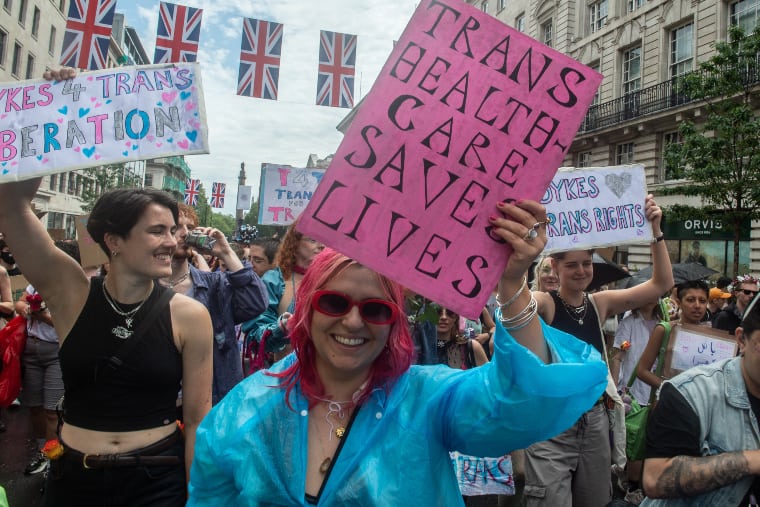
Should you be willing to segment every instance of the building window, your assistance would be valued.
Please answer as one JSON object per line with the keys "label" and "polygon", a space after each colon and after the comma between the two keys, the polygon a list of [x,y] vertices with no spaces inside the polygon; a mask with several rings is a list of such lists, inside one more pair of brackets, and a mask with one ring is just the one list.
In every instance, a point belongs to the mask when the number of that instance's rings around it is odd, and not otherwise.
{"label": "building window", "polygon": [[599,0],[589,5],[590,28],[590,32],[593,33],[601,29],[606,23],[608,15],[608,4],[607,0]]}
{"label": "building window", "polygon": [[487,13],[488,11],[488,2],[487,0],[483,0],[481,3],[480,7],[482,11]]}
{"label": "building window", "polygon": [[694,51],[693,48],[693,24],[690,23],[674,30],[671,33],[671,52],[670,77],[677,77],[693,70]]}
{"label": "building window", "polygon": [[[595,105],[599,104],[600,100],[600,87],[597,89],[593,99],[591,105]],[[600,64],[598,60],[597,62],[590,64],[589,65],[590,68],[595,71],[601,73],[600,68]]]}
{"label": "building window", "polygon": [[15,42],[14,45],[12,61],[11,70],[12,74],[17,77],[20,75],[21,57],[22,47],[19,42]]}
{"label": "building window", "polygon": [[628,50],[623,53],[623,87],[622,91],[624,95],[639,90],[641,87],[641,47],[639,46]]}
{"label": "building window", "polygon": [[631,164],[635,161],[633,160],[634,154],[634,143],[623,143],[617,145],[616,150],[616,164],[619,165]]}
{"label": "building window", "polygon": [[64,193],[66,188],[66,179],[64,174],[60,174],[59,176],[58,191],[60,193]]}
{"label": "building window", "polygon": [[520,32],[525,32],[525,15],[526,14],[522,13],[516,17],[515,22],[515,28]]}
{"label": "building window", "polygon": [[630,13],[638,9],[645,4],[646,0],[627,0],[626,5],[626,13]]}
{"label": "building window", "polygon": [[34,72],[35,68],[35,57],[30,52],[28,55],[27,62],[25,78],[27,79],[31,79],[35,76]]}
{"label": "building window", "polygon": [[541,39],[544,44],[550,47],[553,47],[553,26],[551,19],[541,25]]}
{"label": "building window", "polygon": [[741,0],[730,4],[730,22],[733,27],[737,25],[740,27],[747,33],[752,32],[758,23],[758,8],[760,5],[760,0]]}
{"label": "building window", "polygon": [[59,5],[58,7],[59,11],[63,13],[65,8],[65,0],[59,0]]}
{"label": "building window", "polygon": [[71,195],[75,195],[76,188],[75,173],[73,172],[68,172],[67,193]]}
{"label": "building window", "polygon": [[38,37],[41,12],[39,8],[35,5],[33,13],[32,29],[31,31],[32,35],[35,39]]}
{"label": "building window", "polygon": [[582,168],[583,167],[591,167],[591,160],[592,152],[588,151],[586,152],[581,152],[577,154],[577,158],[576,167]]}
{"label": "building window", "polygon": [[6,62],[6,51],[8,40],[8,35],[6,31],[0,30],[0,66],[5,66]]}
{"label": "building window", "polygon": [[49,177],[49,190],[54,191],[55,191],[56,187],[57,179],[57,174],[54,174]]}
{"label": "building window", "polygon": [[54,55],[55,54],[55,50],[56,38],[57,32],[56,27],[51,25],[49,41],[48,47],[48,51],[50,55]]}
{"label": "building window", "polygon": [[3,0],[3,6],[6,11],[10,13],[10,12],[12,8],[12,0]]}
{"label": "building window", "polygon": [[151,173],[146,173],[144,177],[144,186],[147,187],[152,187],[153,185],[153,174]]}
{"label": "building window", "polygon": [[662,159],[660,175],[660,182],[665,181],[679,179],[681,178],[681,170],[677,164],[669,164],[666,156],[669,146],[683,144],[683,139],[680,133],[676,131],[663,133],[662,152]]}
{"label": "building window", "polygon": [[498,0],[497,3],[497,11],[501,11],[505,9],[506,7],[506,0]]}
{"label": "building window", "polygon": [[21,26],[25,26],[26,16],[27,0],[20,0],[20,6],[19,10],[18,21]]}

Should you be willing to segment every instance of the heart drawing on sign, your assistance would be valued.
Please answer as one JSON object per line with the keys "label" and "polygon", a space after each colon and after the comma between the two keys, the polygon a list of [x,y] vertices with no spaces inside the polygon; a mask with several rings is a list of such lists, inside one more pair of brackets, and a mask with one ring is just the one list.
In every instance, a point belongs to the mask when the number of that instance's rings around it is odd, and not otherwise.
{"label": "heart drawing on sign", "polygon": [[631,185],[632,179],[631,174],[625,173],[620,175],[614,174],[607,174],[605,177],[605,185],[620,199]]}

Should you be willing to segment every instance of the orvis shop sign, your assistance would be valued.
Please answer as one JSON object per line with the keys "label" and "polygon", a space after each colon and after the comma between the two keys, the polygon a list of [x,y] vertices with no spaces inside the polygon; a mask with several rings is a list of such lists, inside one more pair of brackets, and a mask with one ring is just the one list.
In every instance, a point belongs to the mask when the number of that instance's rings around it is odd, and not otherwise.
{"label": "orvis shop sign", "polygon": [[[724,240],[734,240],[734,232],[732,224],[724,222],[722,218],[708,218],[706,219],[690,219],[675,221],[664,220],[663,225],[663,232],[667,239],[697,239]],[[750,220],[744,220],[740,227],[740,240],[745,241],[750,240]]]}

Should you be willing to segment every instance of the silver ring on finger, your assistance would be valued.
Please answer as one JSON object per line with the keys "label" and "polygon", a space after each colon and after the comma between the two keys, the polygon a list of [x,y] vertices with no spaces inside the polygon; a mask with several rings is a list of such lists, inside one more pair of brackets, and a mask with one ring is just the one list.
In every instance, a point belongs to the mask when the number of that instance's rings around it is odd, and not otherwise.
{"label": "silver ring on finger", "polygon": [[[538,235],[537,227],[534,226],[534,228],[529,229],[525,236],[524,235],[523,240],[527,241],[531,241],[535,239]],[[538,225],[540,224],[535,224]]]}

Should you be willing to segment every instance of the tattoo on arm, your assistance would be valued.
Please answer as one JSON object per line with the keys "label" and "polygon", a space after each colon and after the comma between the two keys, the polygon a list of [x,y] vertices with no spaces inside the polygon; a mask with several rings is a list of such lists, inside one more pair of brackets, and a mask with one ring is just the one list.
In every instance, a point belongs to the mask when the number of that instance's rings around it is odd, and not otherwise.
{"label": "tattoo on arm", "polygon": [[694,496],[708,492],[738,481],[750,474],[749,464],[747,459],[741,451],[701,457],[678,456],[673,459],[657,481],[657,488],[664,498],[677,498]]}

